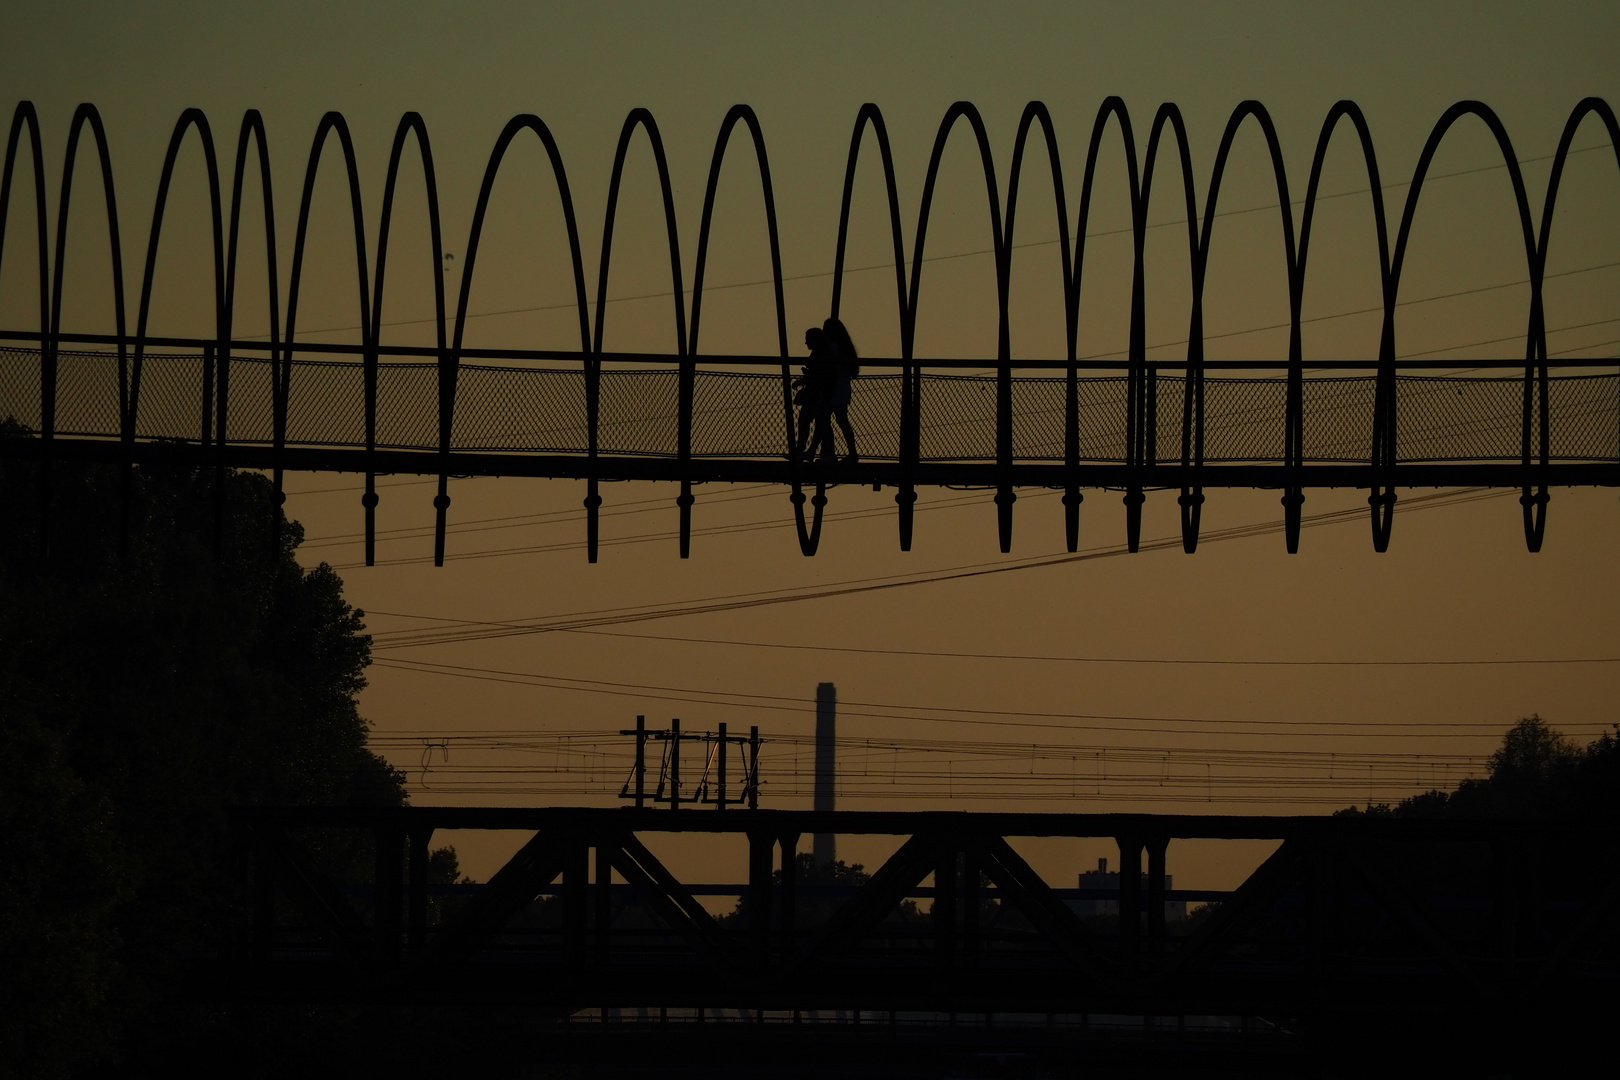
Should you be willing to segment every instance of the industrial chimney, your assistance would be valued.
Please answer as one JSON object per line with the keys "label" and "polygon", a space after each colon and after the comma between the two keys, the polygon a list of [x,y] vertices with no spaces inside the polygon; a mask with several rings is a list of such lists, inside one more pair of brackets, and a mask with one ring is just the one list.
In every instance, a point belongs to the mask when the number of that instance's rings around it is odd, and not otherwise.
{"label": "industrial chimney", "polygon": [[[828,682],[818,683],[816,695],[816,729],[813,809],[817,812],[830,812],[834,809],[836,693],[835,684]],[[816,833],[813,838],[813,860],[817,867],[830,865],[835,860],[835,836],[830,833]]]}

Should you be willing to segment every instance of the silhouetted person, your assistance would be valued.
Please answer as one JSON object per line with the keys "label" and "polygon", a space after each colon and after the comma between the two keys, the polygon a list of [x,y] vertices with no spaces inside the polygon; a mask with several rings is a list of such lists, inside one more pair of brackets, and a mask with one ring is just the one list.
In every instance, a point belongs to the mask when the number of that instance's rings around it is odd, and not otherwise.
{"label": "silhouetted person", "polygon": [[[828,408],[843,433],[846,445],[846,460],[852,463],[857,460],[854,432],[847,411],[852,399],[852,380],[859,374],[858,353],[846,328],[839,319],[830,316],[823,325],[822,338],[833,354],[833,369]],[[830,424],[824,422],[825,434],[825,455],[830,458],[834,452]]]}
{"label": "silhouetted person", "polygon": [[822,328],[812,327],[806,331],[805,342],[810,354],[800,376],[793,382],[797,390],[793,401],[800,407],[797,437],[798,453],[803,456],[830,440],[829,419],[835,379],[835,366],[832,346]]}

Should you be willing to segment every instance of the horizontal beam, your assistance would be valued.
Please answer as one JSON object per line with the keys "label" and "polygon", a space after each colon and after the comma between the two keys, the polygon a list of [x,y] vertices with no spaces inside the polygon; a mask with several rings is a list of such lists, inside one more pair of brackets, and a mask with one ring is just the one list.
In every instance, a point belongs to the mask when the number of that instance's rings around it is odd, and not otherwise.
{"label": "horizontal beam", "polygon": [[1493,838],[1517,831],[1557,831],[1561,836],[1604,836],[1601,827],[1574,822],[1521,822],[1502,820],[1444,820],[1315,816],[1119,814],[935,811],[896,811],[728,810],[723,813],[689,810],[575,807],[427,807],[292,806],[234,808],[230,814],[240,821],[292,828],[394,826],[407,829],[467,829],[557,831],[605,829],[633,832],[740,834],[755,832],[774,834],[912,835],[931,832],[980,833],[1003,836],[1117,837],[1123,835],[1156,836],[1178,839],[1277,839],[1327,837],[1461,841]]}
{"label": "horizontal beam", "polygon": [[[593,473],[601,481],[678,481],[735,483],[899,485],[906,480],[920,486],[997,486],[1006,475],[1014,487],[1061,489],[1073,482],[1082,487],[1277,489],[1282,487],[1368,489],[1375,486],[1419,488],[1461,487],[1620,486],[1620,462],[1553,462],[1545,466],[1503,462],[1401,463],[1388,468],[1359,464],[1308,464],[1289,469],[1282,464],[1129,465],[1121,463],[1082,463],[1072,469],[1061,463],[1015,463],[1004,470],[992,462],[922,462],[909,469],[898,462],[802,463],[796,467],[784,460],[695,458],[686,464],[671,456],[599,456],[593,466],[585,455],[561,455],[393,450],[329,447],[289,447],[278,453],[269,445],[229,444],[222,449],[191,441],[120,442],[114,438],[54,437],[49,452],[55,460],[203,466],[298,471],[394,474],[584,479]],[[0,456],[38,460],[45,452],[45,440],[34,438],[0,439]]]}
{"label": "horizontal beam", "polygon": [[[379,343],[374,351],[377,356],[436,361],[452,354],[462,360],[555,361],[577,365],[589,360],[605,363],[672,367],[683,362],[706,365],[778,368],[784,363],[803,364],[805,357],[758,354],[697,354],[686,356],[664,352],[583,352],[579,350],[465,347],[457,349]],[[15,347],[39,347],[52,340],[58,348],[91,345],[126,349],[199,351],[224,347],[244,357],[287,352],[363,358],[374,350],[362,343],[301,341],[273,343],[263,339],[227,339],[155,335],[72,333],[42,334],[37,331],[0,330],[0,343],[15,343]],[[1521,373],[1529,366],[1523,358],[1459,359],[1397,358],[1394,365],[1399,372],[1431,370],[1484,369]],[[1133,365],[1124,356],[1104,359],[1021,358],[1008,364],[1014,370],[1127,372]],[[991,358],[912,358],[861,356],[862,367],[982,370],[999,365]],[[1207,371],[1289,370],[1293,365],[1284,358],[1199,361],[1196,366]],[[1377,371],[1384,365],[1377,359],[1359,358],[1310,359],[1309,371]],[[1620,366],[1620,358],[1561,358],[1535,368],[1613,372]],[[1164,372],[1184,371],[1189,365],[1186,359],[1165,358],[1143,362],[1147,369]]]}

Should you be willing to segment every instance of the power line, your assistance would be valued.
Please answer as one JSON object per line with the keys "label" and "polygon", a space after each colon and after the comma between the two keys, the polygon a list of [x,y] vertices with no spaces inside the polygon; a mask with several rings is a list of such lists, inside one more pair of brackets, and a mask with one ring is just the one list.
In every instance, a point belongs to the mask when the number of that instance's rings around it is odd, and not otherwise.
{"label": "power line", "polygon": [[[1395,306],[1401,308],[1495,291],[1529,284],[1529,278],[1398,301]],[[1202,334],[1203,342],[1292,328],[1293,322],[1283,322],[1237,330]],[[1381,314],[1385,308],[1380,305],[1299,319],[1305,325],[1370,314]],[[1544,275],[1544,280],[1575,276],[1613,268],[1620,265],[1620,260]],[[1512,337],[1448,347],[1427,352],[1407,353],[1406,357],[1425,356],[1455,348],[1463,348],[1502,341],[1523,340],[1523,334]],[[1149,351],[1189,344],[1189,339],[1182,338],[1145,345],[1145,350]],[[1123,349],[1078,356],[1082,360],[1093,360],[1126,355]],[[1580,324],[1576,326],[1548,329],[1548,334],[1595,324]]]}
{"label": "power line", "polygon": [[1547,658],[1403,660],[1321,660],[1202,659],[1151,657],[1068,656],[1055,655],[815,645],[687,636],[632,633],[590,629],[577,629],[558,632],[623,639],[856,655],[904,656],[927,658],[1064,663],[1187,666],[1319,667],[1480,667],[1527,665],[1583,665],[1620,663],[1620,657]]}
{"label": "power line", "polygon": [[[1261,721],[1143,715],[1070,713],[1003,709],[999,710],[854,701],[840,703],[840,716],[904,722],[1079,731],[1127,731],[1141,734],[1141,724],[1161,724],[1156,733],[1284,737],[1367,737],[1478,738],[1495,733],[1477,730],[1481,725],[1455,722],[1347,721]],[[536,688],[756,711],[807,713],[814,707],[803,698],[588,679],[443,663],[383,658],[372,663],[400,670]],[[1356,729],[1347,731],[1283,730],[1291,728],[1314,729],[1331,727]]]}
{"label": "power line", "polygon": [[[1078,553],[1031,558],[1010,562],[968,564],[939,571],[849,580],[828,585],[732,594],[695,601],[655,605],[633,605],[575,613],[544,620],[501,623],[468,623],[469,628],[374,635],[374,648],[391,649],[542,633],[560,629],[592,628],[697,614],[719,613],[819,599],[855,595],[1117,557],[1128,553],[1125,547],[1106,546]],[[1410,513],[1426,507],[1459,504],[1506,497],[1510,492],[1472,488],[1412,497],[1401,504]],[[1268,522],[1237,526],[1205,533],[1200,543],[1214,543],[1274,534],[1282,530],[1282,522]],[[1304,516],[1301,527],[1311,528],[1362,518],[1367,511],[1361,507]],[[1182,545],[1180,535],[1142,542],[1141,551],[1164,550]]]}
{"label": "power line", "polygon": [[[558,310],[576,310],[579,303],[574,301],[505,309],[467,314],[467,319],[484,318]],[[706,293],[773,285],[776,277],[705,286]],[[1504,163],[1428,175],[1426,182],[1506,169]],[[968,251],[923,257],[922,262],[941,262],[995,254],[993,249],[976,249]],[[1280,203],[1273,203],[1216,212],[1214,218],[1233,217],[1279,209]],[[665,291],[608,298],[607,303],[619,303],[666,298],[671,294]],[[831,270],[782,276],[782,284],[833,277]],[[1369,186],[1316,197],[1318,203],[1372,193]],[[1086,238],[1091,239],[1133,234],[1133,226],[1087,232]],[[856,267],[846,267],[844,273],[851,274],[893,269],[893,263],[880,263]],[[383,322],[380,326],[426,325],[437,323],[437,317]],[[355,325],[303,330],[305,334],[335,333],[363,329]],[[1187,224],[1184,217],[1146,224],[1149,231]],[[1057,245],[1058,239],[1014,243],[1014,250]],[[1551,160],[1555,154],[1516,159],[1520,165]],[[1600,144],[1570,150],[1569,157],[1606,148]],[[1381,191],[1410,186],[1409,180],[1381,185]],[[1303,206],[1303,200],[1291,200],[1291,206]],[[263,333],[244,337],[265,337]],[[690,296],[692,289],[685,289],[683,293]],[[587,308],[596,302],[587,300]]]}
{"label": "power line", "polygon": [[[861,755],[882,754],[887,762],[897,753],[962,755],[1024,760],[1033,757],[1068,760],[1106,752],[1111,762],[1144,762],[1157,765],[1168,751],[1165,746],[997,741],[910,737],[869,737],[843,735],[835,747],[846,768],[859,768],[870,759]],[[369,746],[400,750],[455,746],[459,750],[493,750],[558,755],[566,759],[608,754],[630,755],[632,745],[626,737],[606,734],[600,729],[542,732],[511,730],[496,732],[418,732],[371,736]],[[1176,748],[1176,754],[1187,753],[1188,760],[1284,766],[1319,765],[1345,768],[1402,764],[1449,766],[1475,766],[1487,760],[1482,755],[1363,751],[1339,752],[1320,750],[1256,750],[1215,747],[1211,748]],[[811,759],[818,743],[814,734],[770,733],[764,736],[774,755],[784,748]],[[688,730],[689,735],[713,734]]]}

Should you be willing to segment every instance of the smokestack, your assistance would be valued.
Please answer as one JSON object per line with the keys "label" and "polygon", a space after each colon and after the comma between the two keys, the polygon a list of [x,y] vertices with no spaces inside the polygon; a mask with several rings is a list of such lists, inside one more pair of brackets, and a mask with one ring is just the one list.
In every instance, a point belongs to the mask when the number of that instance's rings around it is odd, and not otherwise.
{"label": "smokestack", "polygon": [[[836,688],[832,682],[818,683],[816,695],[816,731],[813,809],[818,812],[834,810],[835,767]],[[813,839],[813,859],[816,867],[829,865],[835,860],[835,836],[829,833],[816,833]]]}

